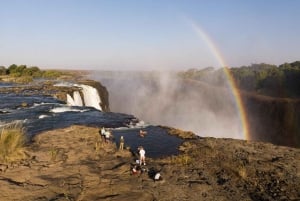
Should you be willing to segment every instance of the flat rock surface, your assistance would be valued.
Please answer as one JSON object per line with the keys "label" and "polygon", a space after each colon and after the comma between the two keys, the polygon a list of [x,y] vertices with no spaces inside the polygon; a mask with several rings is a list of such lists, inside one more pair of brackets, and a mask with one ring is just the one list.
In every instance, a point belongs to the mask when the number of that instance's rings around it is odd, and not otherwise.
{"label": "flat rock surface", "polygon": [[[28,159],[14,164],[10,164],[0,172],[0,200],[28,201],[61,200],[146,200],[176,200],[180,201],[185,200],[300,200],[300,150],[294,148],[275,146],[271,144],[228,139],[202,138],[192,138],[186,139],[184,144],[180,148],[182,153],[178,156],[156,159],[147,158],[147,167],[149,171],[138,175],[130,175],[130,168],[135,159],[132,153],[128,150],[119,151],[114,143],[104,143],[98,133],[98,128],[79,126],[71,126],[71,127],[44,132],[36,136],[28,148]],[[154,182],[150,176],[151,170],[159,170],[164,180]]]}

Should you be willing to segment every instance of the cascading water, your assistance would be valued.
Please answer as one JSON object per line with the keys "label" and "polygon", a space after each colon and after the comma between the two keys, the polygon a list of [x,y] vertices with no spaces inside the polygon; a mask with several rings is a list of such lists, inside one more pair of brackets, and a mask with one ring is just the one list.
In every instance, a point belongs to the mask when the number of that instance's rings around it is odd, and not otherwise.
{"label": "cascading water", "polygon": [[87,85],[79,84],[73,85],[81,88],[82,89],[81,91],[83,95],[84,104],[83,102],[79,91],[74,91],[73,93],[73,97],[71,97],[68,93],[67,96],[67,105],[72,106],[86,106],[93,107],[98,110],[102,111],[102,109],[100,105],[101,101],[101,99],[97,90],[97,89],[91,86]]}
{"label": "cascading water", "polygon": [[83,102],[79,91],[74,91],[73,94],[74,101],[77,107],[78,106],[83,106]]}
{"label": "cascading water", "polygon": [[[79,125],[86,125],[96,127],[101,127],[112,128],[114,136],[118,138],[124,135],[127,144],[134,149],[143,144],[147,151],[149,157],[159,157],[167,155],[179,153],[177,148],[183,141],[175,136],[168,135],[166,130],[153,126],[145,126],[144,122],[139,122],[134,116],[121,113],[105,112],[101,112],[101,99],[97,89],[91,86],[85,85],[64,84],[59,86],[72,87],[72,94],[67,94],[67,99],[69,106],[66,106],[64,101],[57,100],[56,98],[42,94],[32,95],[17,94],[13,93],[8,94],[4,93],[0,93],[0,128],[6,126],[20,124],[26,129],[26,133],[30,138],[39,133],[49,130],[69,127],[74,124]],[[137,138],[141,127],[148,132],[147,138]],[[24,102],[28,104],[27,108],[21,106]],[[92,106],[90,107],[79,107],[83,102],[85,106]],[[156,141],[160,141],[164,143],[156,143],[158,145],[154,145]],[[170,146],[164,146],[167,142]]]}
{"label": "cascading water", "polygon": [[100,105],[101,101],[99,94],[96,88],[86,85],[81,84],[79,85],[82,89],[82,92],[84,96],[84,100],[85,106],[88,106],[93,107],[101,111],[102,111],[102,109]]}
{"label": "cascading water", "polygon": [[68,93],[67,96],[67,105],[72,106],[83,106],[83,102],[79,91],[74,91],[73,94],[73,99]]}
{"label": "cascading water", "polygon": [[68,94],[67,95],[67,105],[72,106],[76,106],[74,99]]}

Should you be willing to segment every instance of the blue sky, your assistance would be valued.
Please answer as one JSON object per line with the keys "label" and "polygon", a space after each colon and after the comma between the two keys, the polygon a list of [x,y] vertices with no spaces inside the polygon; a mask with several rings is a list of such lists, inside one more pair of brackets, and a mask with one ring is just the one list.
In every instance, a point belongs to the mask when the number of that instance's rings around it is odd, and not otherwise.
{"label": "blue sky", "polygon": [[138,0],[134,1],[128,0],[71,0],[0,0],[0,65],[20,64],[35,65],[44,68],[102,69],[121,70],[146,70],[169,69],[177,70],[193,68],[203,68],[209,66],[219,67],[220,63],[208,46],[208,42],[199,36],[188,22],[192,22],[201,28],[210,38],[210,42],[217,48],[223,59],[228,66],[238,66],[264,62],[274,64],[278,64],[300,60],[300,0],[200,0]]}

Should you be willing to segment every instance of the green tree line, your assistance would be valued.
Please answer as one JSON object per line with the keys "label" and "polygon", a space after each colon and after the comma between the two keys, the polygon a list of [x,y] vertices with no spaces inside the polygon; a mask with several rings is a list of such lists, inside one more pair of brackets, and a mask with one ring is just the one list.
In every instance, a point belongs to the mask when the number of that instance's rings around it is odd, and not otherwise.
{"label": "green tree line", "polygon": [[[254,92],[265,95],[277,97],[300,97],[300,61],[296,61],[291,63],[285,63],[278,66],[270,64],[263,63],[259,64],[252,64],[249,66],[245,66],[228,68],[236,83],[239,89]],[[191,69],[184,72],[180,72],[179,74],[182,78],[186,78],[198,80],[208,82],[215,85],[221,85],[225,81],[226,77],[223,71],[225,69],[219,69],[215,70],[214,68],[211,67],[199,70],[195,69]]]}
{"label": "green tree line", "polygon": [[29,67],[28,67],[25,65],[19,65],[13,64],[6,68],[5,66],[0,66],[0,75],[6,75],[14,77],[22,77],[41,78],[54,78],[59,77],[62,73],[58,71],[52,70],[48,70],[44,71],[39,69],[40,68],[35,66]]}

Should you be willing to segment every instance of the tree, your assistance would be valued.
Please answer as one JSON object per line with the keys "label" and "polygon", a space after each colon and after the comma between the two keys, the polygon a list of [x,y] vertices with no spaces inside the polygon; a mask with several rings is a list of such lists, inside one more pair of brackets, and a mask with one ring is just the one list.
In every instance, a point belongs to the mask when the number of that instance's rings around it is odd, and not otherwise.
{"label": "tree", "polygon": [[48,71],[44,71],[42,75],[44,78],[48,78],[53,79],[59,77],[61,74],[61,72],[53,70],[46,70]]}
{"label": "tree", "polygon": [[7,74],[10,74],[15,73],[18,66],[15,64],[13,64],[9,66],[7,70],[8,70]]}
{"label": "tree", "polygon": [[7,71],[6,73],[7,69],[3,66],[0,66],[0,75],[6,75]]}
{"label": "tree", "polygon": [[42,73],[41,72],[39,68],[34,66],[35,67],[31,67],[24,69],[22,75],[37,77],[40,77]]}
{"label": "tree", "polygon": [[21,74],[22,75],[24,70],[28,67],[25,65],[20,65],[16,68],[16,72]]}

